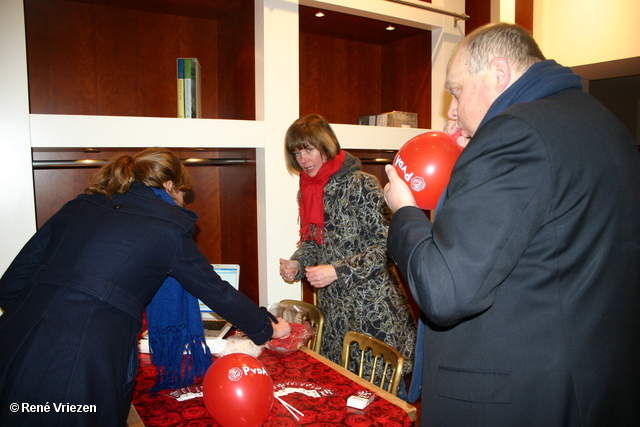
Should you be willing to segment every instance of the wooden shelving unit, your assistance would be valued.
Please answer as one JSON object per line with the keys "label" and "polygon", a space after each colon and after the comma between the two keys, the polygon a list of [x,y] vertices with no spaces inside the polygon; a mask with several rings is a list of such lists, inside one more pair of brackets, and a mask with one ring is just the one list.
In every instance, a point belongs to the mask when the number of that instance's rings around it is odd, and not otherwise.
{"label": "wooden shelving unit", "polygon": [[[290,256],[297,240],[297,179],[287,174],[282,153],[283,136],[289,124],[302,114],[320,113],[331,122],[344,148],[361,151],[363,158],[397,149],[410,138],[432,127],[441,128],[443,97],[431,93],[443,86],[444,56],[464,33],[446,17],[381,0],[298,0],[188,0],[8,0],[1,5],[0,25],[15,44],[0,44],[0,52],[10,65],[12,82],[29,81],[26,86],[11,84],[0,96],[0,108],[14,117],[10,122],[12,169],[5,173],[20,177],[14,191],[34,202],[20,203],[19,209],[3,209],[1,215],[8,228],[6,239],[16,242],[0,260],[5,266],[35,230],[22,220],[32,215],[40,223],[46,211],[69,197],[62,191],[57,201],[40,189],[52,184],[47,172],[33,169],[33,159],[85,153],[86,149],[134,151],[151,146],[164,146],[198,155],[238,155],[248,160],[244,166],[210,166],[197,170],[204,176],[195,195],[219,191],[221,218],[209,207],[193,206],[200,217],[199,226],[210,228],[219,219],[216,233],[244,232],[250,236],[237,247],[214,248],[216,237],[203,239],[202,249],[217,262],[244,262],[240,287],[262,303],[297,297],[298,289],[280,280],[277,258]],[[202,67],[203,119],[178,119],[176,108],[176,61],[178,57],[197,57]],[[420,129],[378,128],[356,125],[358,117],[393,110],[418,112]],[[216,190],[204,168],[210,168],[221,177]],[[58,177],[62,186],[85,179],[78,177]],[[442,0],[456,9],[463,10],[464,0]],[[325,18],[314,17],[317,10],[324,10]],[[383,29],[390,25],[397,27],[394,32]],[[248,212],[243,217],[234,208]]]}

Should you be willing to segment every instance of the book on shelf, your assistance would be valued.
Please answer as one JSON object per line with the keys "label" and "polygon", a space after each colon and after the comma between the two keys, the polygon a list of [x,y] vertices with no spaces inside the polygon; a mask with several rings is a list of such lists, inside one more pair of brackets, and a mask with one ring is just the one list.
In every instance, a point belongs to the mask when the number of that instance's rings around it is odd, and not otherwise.
{"label": "book on shelf", "polygon": [[184,58],[178,58],[177,61],[177,118],[185,118],[185,108],[184,91]]}
{"label": "book on shelf", "polygon": [[[178,113],[178,117],[191,118],[197,118],[202,117],[201,110],[201,70],[199,62],[196,58],[178,58]],[[182,111],[184,115],[180,115]]]}

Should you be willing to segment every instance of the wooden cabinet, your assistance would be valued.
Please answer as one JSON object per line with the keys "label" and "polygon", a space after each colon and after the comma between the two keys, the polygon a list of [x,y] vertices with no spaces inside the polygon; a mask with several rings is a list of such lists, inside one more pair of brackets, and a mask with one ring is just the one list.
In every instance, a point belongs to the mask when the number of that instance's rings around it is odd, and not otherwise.
{"label": "wooden cabinet", "polygon": [[[25,17],[31,114],[52,114],[161,117],[176,117],[176,57],[197,57],[202,67],[202,118],[255,120],[255,91],[254,6],[252,0],[219,1],[209,0],[189,1],[184,5],[168,0],[149,1],[139,0],[25,0]],[[307,6],[299,6],[299,30],[300,115],[320,113],[333,123],[358,124],[358,117],[395,110],[418,113],[420,128],[430,128],[431,114],[431,31],[395,24],[390,32],[388,22]],[[321,11],[324,17],[315,17]]]}
{"label": "wooden cabinet", "polygon": [[[212,261],[242,264],[241,289],[261,305],[286,298],[297,299],[300,289],[283,282],[278,273],[278,257],[288,257],[295,248],[297,233],[296,178],[287,174],[283,157],[283,139],[287,126],[301,115],[318,112],[329,119],[345,150],[360,150],[363,158],[377,157],[376,152],[391,152],[419,133],[442,126],[444,97],[439,94],[444,82],[444,57],[463,33],[450,18],[382,0],[188,0],[5,0],[0,15],[0,26],[13,38],[26,43],[0,44],[0,53],[11,64],[20,64],[12,79],[28,77],[28,86],[10,85],[11,91],[0,92],[0,108],[6,112],[18,111],[9,130],[15,145],[12,167],[32,171],[14,186],[18,195],[33,195],[38,222],[84,187],[86,172],[37,169],[34,160],[93,155],[84,151],[98,150],[100,158],[113,152],[136,151],[149,146],[172,147],[184,156],[237,156],[247,161],[242,165],[193,167],[199,182],[193,207],[199,215],[198,243]],[[202,67],[202,119],[177,119],[176,61],[178,57],[197,57]],[[356,125],[359,117],[393,110],[417,112],[419,129],[379,128]],[[1,216],[4,224],[19,224],[32,207],[26,202],[20,210],[2,209]],[[33,231],[25,224],[17,238],[14,232],[0,237],[25,242]],[[0,261],[7,266],[16,251],[14,247]],[[459,11],[464,0],[442,0],[443,6],[453,2]],[[213,199],[218,207],[202,204],[200,197]],[[382,166],[371,165],[379,176],[384,179]],[[325,18],[315,18],[316,11],[324,11]],[[237,243],[229,236],[242,234]],[[19,24],[23,10],[25,26]]]}
{"label": "wooden cabinet", "polygon": [[251,0],[177,2],[173,1],[115,0],[25,0],[25,20],[31,113],[155,117],[177,117],[176,59],[182,57],[197,57],[202,67],[203,118],[255,120],[254,6]]}
{"label": "wooden cabinet", "polygon": [[[240,290],[253,300],[258,303],[257,215],[255,149],[190,149],[179,147],[170,147],[183,161],[192,178],[194,188],[186,197],[187,207],[199,214],[193,239],[211,263],[241,264]],[[96,147],[89,149],[33,149],[35,197],[38,228],[67,202],[83,192],[91,176],[97,172],[101,161],[123,154],[131,155],[141,150],[133,148],[122,148]],[[91,160],[97,163],[80,162],[80,160]]]}
{"label": "wooden cabinet", "polygon": [[[315,112],[324,115],[330,123],[358,124],[358,117],[396,110],[417,113],[420,128],[431,128],[431,31],[395,24],[392,31],[386,29],[392,25],[387,22],[311,7],[300,6],[300,116]],[[315,16],[320,12],[324,15],[320,17]]]}

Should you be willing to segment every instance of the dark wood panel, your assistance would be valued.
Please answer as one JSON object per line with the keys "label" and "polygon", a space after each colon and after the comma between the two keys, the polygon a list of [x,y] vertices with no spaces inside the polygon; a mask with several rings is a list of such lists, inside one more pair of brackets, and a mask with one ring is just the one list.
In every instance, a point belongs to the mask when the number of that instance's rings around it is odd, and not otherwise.
{"label": "dark wood panel", "polygon": [[[222,158],[245,159],[246,163],[217,166],[187,166],[194,183],[193,193],[187,196],[188,208],[196,212],[198,217],[194,239],[200,249],[211,263],[236,263],[241,265],[240,290],[255,302],[259,303],[257,233],[257,201],[255,159],[255,149],[195,149],[171,148],[181,158]],[[83,192],[91,176],[97,172],[98,168],[64,168],[46,169],[34,168],[35,198],[38,228],[67,202]],[[141,149],[100,148],[87,151],[72,149],[36,149],[33,153],[33,160],[53,160],[108,159],[120,154],[134,154]]]}
{"label": "dark wood panel", "polygon": [[330,123],[357,124],[359,116],[381,110],[381,49],[379,45],[356,42],[338,38],[300,33],[300,116],[315,113],[323,115]]}
{"label": "dark wood panel", "polygon": [[522,26],[530,32],[533,33],[533,0],[516,0],[515,5],[515,23]]}
{"label": "dark wood panel", "polygon": [[254,9],[250,7],[236,10],[228,13],[223,20],[219,21],[218,59],[219,67],[219,79],[217,89],[220,95],[217,99],[221,100],[218,107],[219,112],[217,116],[222,119],[233,119],[240,116],[248,120],[254,120],[256,111],[255,100],[255,56]]}
{"label": "dark wood panel", "polygon": [[257,188],[255,160],[255,150],[246,149],[235,152],[230,150],[223,153],[220,157],[241,157],[247,159],[247,164],[226,166],[218,168],[220,176],[220,229],[222,248],[222,263],[237,263],[241,265],[240,284],[240,290],[255,302],[259,302],[259,291],[258,287],[259,279],[258,267],[257,226]]}
{"label": "dark wood panel", "polygon": [[465,33],[468,34],[477,28],[491,22],[491,0],[465,0],[465,13],[471,17],[465,22]]}
{"label": "dark wood panel", "polygon": [[427,129],[431,128],[431,100],[432,88],[431,79],[432,75],[431,64],[431,32],[426,32],[390,43],[383,46],[382,103],[382,112],[395,111],[404,111],[418,114],[418,127]]}
{"label": "dark wood panel", "polygon": [[[375,29],[385,22],[344,14],[337,20],[335,11],[330,16],[340,22],[339,26],[328,20],[306,17],[310,13],[301,7],[300,40],[300,116],[315,113],[323,115],[332,123],[357,124],[360,116],[378,114],[394,110],[418,113],[420,127],[430,128],[431,105],[431,32],[414,28],[405,31],[403,37],[389,37],[381,44]],[[326,22],[331,25],[321,25]]]}
{"label": "dark wood panel", "polygon": [[[299,10],[299,21],[300,31],[305,33],[325,36],[329,35],[333,37],[348,40],[381,45],[416,35],[421,33],[425,30],[395,23],[391,24],[387,22],[318,8],[300,5]],[[325,15],[321,17],[315,16],[317,12],[321,12]],[[391,25],[395,29],[391,31],[386,28]]]}
{"label": "dark wood panel", "polygon": [[[465,33],[468,34],[475,29],[491,22],[491,0],[465,0],[465,13],[471,17],[466,21],[465,28]],[[515,22],[531,32],[533,32],[533,0],[515,0]]]}
{"label": "dark wood panel", "polygon": [[[381,186],[384,187],[388,181],[388,179],[384,167],[386,164],[391,163],[395,156],[398,150],[383,150],[361,149],[347,149],[348,152],[362,161],[362,169],[363,171],[373,175],[377,178]],[[373,162],[376,160],[384,160],[379,162]]]}
{"label": "dark wood panel", "polygon": [[72,0],[79,2],[98,5],[107,5],[115,7],[169,14],[208,19],[217,19],[224,16],[228,13],[233,12],[253,4],[253,0],[191,0],[187,1],[181,0]]}
{"label": "dark wood panel", "polygon": [[[25,17],[31,112],[47,114],[69,114],[166,117],[177,117],[176,59],[180,57],[197,57],[202,67],[202,106],[204,118],[223,118],[251,120],[255,118],[255,96],[253,46],[253,6],[247,1],[238,2],[245,9],[225,9],[224,15],[215,15],[220,19],[210,19],[144,10],[144,2],[134,1],[131,7],[114,7],[115,3],[96,1],[81,2],[65,0],[25,0]],[[224,30],[222,62],[218,57],[219,34],[221,25]],[[236,76],[236,81],[226,92],[220,93],[219,86],[230,80],[230,76]],[[225,105],[224,116],[220,117],[219,105]],[[227,15],[233,21],[226,24]],[[166,5],[174,2],[159,2]]]}

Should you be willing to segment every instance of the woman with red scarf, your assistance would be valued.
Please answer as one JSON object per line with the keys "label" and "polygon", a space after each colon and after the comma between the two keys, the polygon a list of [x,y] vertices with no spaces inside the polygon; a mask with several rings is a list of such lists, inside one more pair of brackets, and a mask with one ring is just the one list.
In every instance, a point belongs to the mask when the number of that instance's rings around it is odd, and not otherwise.
{"label": "woman with red scarf", "polygon": [[416,323],[406,295],[387,256],[386,240],[391,213],[386,204],[377,178],[361,171],[361,161],[342,150],[333,130],[323,117],[313,114],[298,119],[289,128],[285,137],[286,164],[289,172],[300,176],[300,190],[298,196],[300,220],[300,239],[297,250],[289,260],[280,259],[280,272],[284,279],[291,282],[306,277],[310,284],[318,289],[318,305],[326,315],[321,354],[336,363],[340,363],[344,335],[350,330],[369,334],[395,347],[405,358],[405,373],[411,372],[416,335]]}

